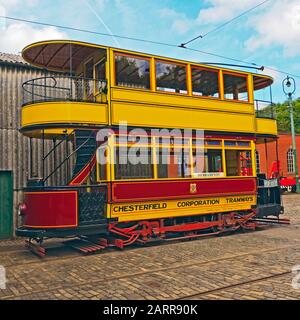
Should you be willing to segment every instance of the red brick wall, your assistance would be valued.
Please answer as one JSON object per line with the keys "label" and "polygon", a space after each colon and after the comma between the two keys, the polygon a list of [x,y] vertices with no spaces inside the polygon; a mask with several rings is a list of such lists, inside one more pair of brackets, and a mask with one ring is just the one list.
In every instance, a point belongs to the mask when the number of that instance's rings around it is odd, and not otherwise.
{"label": "red brick wall", "polygon": [[[287,164],[287,153],[289,149],[292,145],[292,136],[289,134],[280,134],[278,141],[278,158],[280,162],[280,175],[282,176],[293,177],[295,174],[288,173]],[[256,145],[256,149],[260,156],[260,173],[268,173],[268,176],[270,176],[272,168],[272,162],[276,160],[276,145],[275,141],[270,143],[267,143],[268,161],[266,161],[266,157],[265,146],[264,144],[260,144]],[[297,135],[296,137],[298,168],[300,168],[300,135]]]}

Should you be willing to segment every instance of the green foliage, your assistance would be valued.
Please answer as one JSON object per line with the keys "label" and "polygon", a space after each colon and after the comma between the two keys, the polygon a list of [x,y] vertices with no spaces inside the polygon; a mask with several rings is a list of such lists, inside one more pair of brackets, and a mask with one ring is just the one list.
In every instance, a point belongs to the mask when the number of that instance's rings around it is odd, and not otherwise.
{"label": "green foliage", "polygon": [[[283,102],[285,103],[278,103],[274,105],[273,106],[273,110],[276,116],[278,129],[279,132],[289,132],[291,131],[290,122],[290,114],[288,106],[288,101]],[[296,133],[300,133],[300,98],[297,98],[297,99],[293,101],[294,115],[294,119],[295,129]],[[261,116],[270,114],[271,112],[272,106],[268,106],[261,110],[260,111]]]}

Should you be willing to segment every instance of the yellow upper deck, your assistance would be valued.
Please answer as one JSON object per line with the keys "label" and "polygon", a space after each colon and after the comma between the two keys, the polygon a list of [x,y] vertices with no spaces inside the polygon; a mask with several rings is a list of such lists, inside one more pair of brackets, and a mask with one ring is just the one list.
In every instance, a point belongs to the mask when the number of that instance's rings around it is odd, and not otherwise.
{"label": "yellow upper deck", "polygon": [[[268,76],[181,60],[121,49],[82,42],[63,40],[54,40],[35,43],[24,48],[22,55],[25,60],[31,64],[45,69],[67,73],[72,77],[77,77],[87,79],[93,79],[93,83],[87,85],[87,80],[83,83],[86,87],[82,95],[86,97],[80,101],[71,101],[67,97],[65,103],[65,109],[61,105],[64,99],[52,101],[42,101],[24,106],[22,128],[37,126],[44,124],[49,126],[62,124],[63,126],[80,124],[91,125],[118,125],[121,121],[125,121],[131,126],[202,129],[212,131],[250,133],[257,133],[269,135],[277,135],[277,130],[275,120],[256,118],[254,104],[254,91],[268,87],[273,83],[273,79]],[[105,80],[107,85],[106,90],[100,90],[98,80]],[[78,78],[69,89],[78,92]],[[86,105],[91,96],[96,105]],[[71,107],[76,104],[76,109]]]}

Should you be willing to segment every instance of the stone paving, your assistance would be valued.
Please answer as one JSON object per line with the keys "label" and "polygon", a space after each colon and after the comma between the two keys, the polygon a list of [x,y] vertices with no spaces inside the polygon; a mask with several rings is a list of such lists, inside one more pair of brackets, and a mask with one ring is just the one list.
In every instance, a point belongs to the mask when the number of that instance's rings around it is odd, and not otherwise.
{"label": "stone paving", "polygon": [[8,283],[5,290],[0,290],[0,299],[161,299],[300,299],[300,289],[294,289],[291,284],[295,275],[291,271],[292,267],[300,263],[300,196],[292,194],[284,196],[285,216],[291,219],[292,224],[288,226],[268,226],[256,232],[242,232],[226,236],[181,242],[171,242],[160,245],[143,247],[133,247],[123,250],[111,250],[91,256],[84,256],[63,246],[50,250],[48,255],[43,261],[25,250],[21,241],[0,241],[0,262],[6,269]]}

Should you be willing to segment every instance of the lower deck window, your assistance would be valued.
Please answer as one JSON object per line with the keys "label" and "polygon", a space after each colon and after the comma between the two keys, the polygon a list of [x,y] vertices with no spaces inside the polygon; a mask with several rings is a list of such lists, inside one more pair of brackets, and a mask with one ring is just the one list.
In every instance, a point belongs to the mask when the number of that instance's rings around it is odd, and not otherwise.
{"label": "lower deck window", "polygon": [[157,172],[158,178],[180,178],[191,177],[191,173],[189,157],[189,153],[188,148],[185,153],[183,149],[170,150],[167,148],[160,148],[157,159]]}
{"label": "lower deck window", "polygon": [[235,150],[226,150],[226,166],[227,176],[251,176],[253,175],[252,164],[251,151]]}
{"label": "lower deck window", "polygon": [[205,149],[197,155],[195,151],[193,152],[194,170],[194,177],[216,176],[220,176],[224,175],[223,171],[222,162],[222,151],[220,150],[209,149]]}
{"label": "lower deck window", "polygon": [[137,148],[136,150],[132,149],[126,149],[121,147],[116,149],[115,158],[115,179],[121,180],[122,179],[153,179],[153,168],[151,152],[151,148]]}
{"label": "lower deck window", "polygon": [[119,142],[119,146],[115,147],[111,155],[113,162],[103,165],[98,165],[98,178],[103,181],[107,180],[107,173],[110,177],[110,170],[114,171],[112,178],[117,180],[130,179],[173,179],[196,178],[203,178],[231,176],[253,176],[253,166],[252,151],[250,147],[239,150],[237,142],[233,141],[236,145],[225,146],[221,141],[213,140],[205,141],[202,147],[193,145],[191,142],[183,145],[172,144],[170,145],[158,143],[154,146],[150,140],[140,145],[125,145]]}

